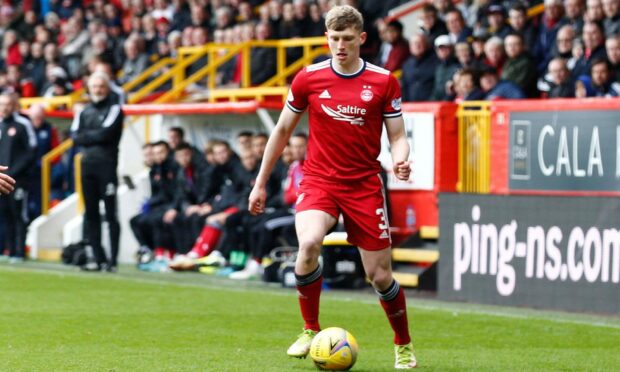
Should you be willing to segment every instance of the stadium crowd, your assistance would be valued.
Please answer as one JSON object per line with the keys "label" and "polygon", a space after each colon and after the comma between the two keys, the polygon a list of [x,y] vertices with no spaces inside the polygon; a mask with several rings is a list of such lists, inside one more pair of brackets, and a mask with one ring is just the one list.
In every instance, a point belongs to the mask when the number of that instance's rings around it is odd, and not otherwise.
{"label": "stadium crowd", "polygon": [[[23,97],[63,95],[82,87],[84,78],[103,62],[117,76],[119,85],[130,81],[157,59],[175,54],[180,46],[198,46],[210,42],[233,44],[248,40],[282,39],[323,35],[323,16],[334,3],[351,3],[364,13],[368,40],[362,50],[362,57],[392,71],[401,70],[404,101],[457,100],[513,98],[617,96],[620,88],[620,0],[545,0],[543,15],[528,17],[528,9],[536,3],[519,0],[473,0],[454,4],[449,0],[433,0],[422,8],[417,32],[407,40],[403,36],[403,25],[397,21],[386,22],[387,11],[406,1],[334,0],[248,0],[115,0],[108,2],[101,0],[80,1],[66,0],[31,1],[4,2],[0,9],[0,25],[2,32],[2,48],[0,52],[0,87],[17,92]],[[253,48],[251,58],[251,83],[256,86],[275,74],[275,48]],[[238,56],[218,70],[218,85],[238,85],[241,78],[241,60]],[[293,61],[301,55],[301,48],[288,48],[287,61]],[[205,57],[189,67],[189,74],[207,63],[209,58]]]}

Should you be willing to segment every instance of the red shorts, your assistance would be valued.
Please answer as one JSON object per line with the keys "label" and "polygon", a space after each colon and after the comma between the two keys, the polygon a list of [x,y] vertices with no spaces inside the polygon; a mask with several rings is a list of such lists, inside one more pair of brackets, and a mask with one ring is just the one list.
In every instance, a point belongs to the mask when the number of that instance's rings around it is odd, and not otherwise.
{"label": "red shorts", "polygon": [[363,249],[373,251],[385,249],[391,247],[391,239],[384,192],[383,183],[378,174],[359,181],[349,183],[328,181],[323,178],[314,176],[305,176],[300,184],[296,208],[297,212],[309,210],[319,210],[327,213],[338,219],[342,213],[347,234],[347,241],[351,244]]}

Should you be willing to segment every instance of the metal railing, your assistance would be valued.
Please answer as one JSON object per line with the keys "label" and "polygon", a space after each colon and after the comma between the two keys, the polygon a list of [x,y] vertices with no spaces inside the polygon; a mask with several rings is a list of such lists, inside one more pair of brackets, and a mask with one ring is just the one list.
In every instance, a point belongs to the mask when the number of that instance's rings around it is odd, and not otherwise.
{"label": "metal railing", "polygon": [[490,102],[482,101],[462,102],[457,110],[458,128],[458,176],[457,191],[469,193],[489,193],[490,187],[490,149],[491,127]]}

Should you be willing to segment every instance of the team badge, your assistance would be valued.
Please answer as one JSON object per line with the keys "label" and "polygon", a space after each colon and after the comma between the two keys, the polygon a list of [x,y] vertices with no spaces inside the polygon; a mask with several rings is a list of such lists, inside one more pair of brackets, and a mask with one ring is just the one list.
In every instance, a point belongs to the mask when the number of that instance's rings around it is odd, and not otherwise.
{"label": "team badge", "polygon": [[391,103],[391,106],[396,110],[400,110],[401,108],[401,98],[399,97],[400,98],[393,99]]}
{"label": "team badge", "polygon": [[15,128],[13,127],[12,127],[8,129],[7,134],[7,135],[11,137],[15,136],[17,132]]}
{"label": "team badge", "polygon": [[372,91],[368,89],[363,89],[360,95],[360,96],[363,101],[368,102],[372,100],[373,96],[373,95]]}

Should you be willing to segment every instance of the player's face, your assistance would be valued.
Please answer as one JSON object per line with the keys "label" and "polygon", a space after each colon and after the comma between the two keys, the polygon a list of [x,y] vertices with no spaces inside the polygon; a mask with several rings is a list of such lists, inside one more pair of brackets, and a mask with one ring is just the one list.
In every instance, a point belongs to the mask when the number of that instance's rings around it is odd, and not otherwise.
{"label": "player's face", "polygon": [[348,67],[356,63],[359,58],[360,52],[360,46],[366,41],[366,33],[357,31],[351,27],[349,27],[342,31],[328,30],[326,33],[329,47],[332,54],[333,60],[343,67]]}

